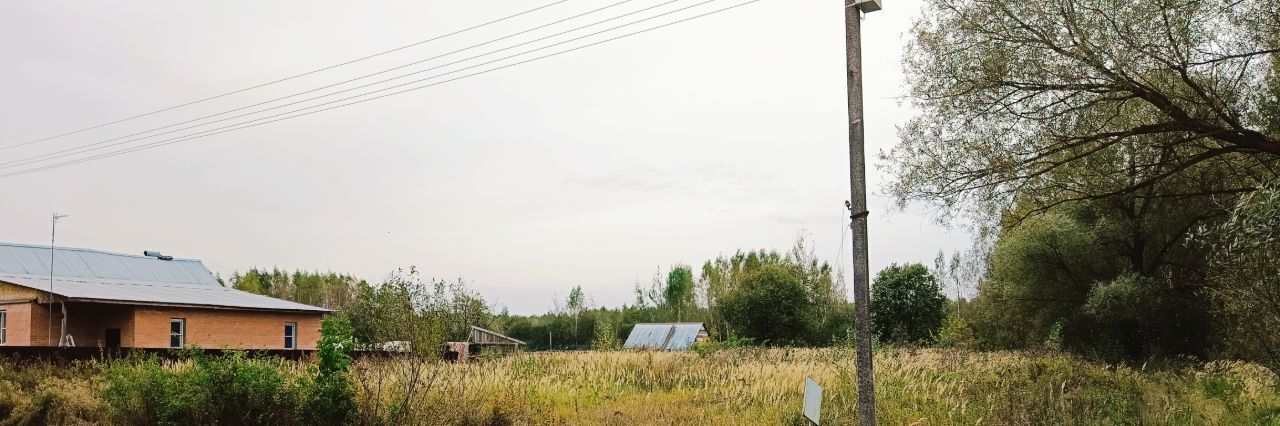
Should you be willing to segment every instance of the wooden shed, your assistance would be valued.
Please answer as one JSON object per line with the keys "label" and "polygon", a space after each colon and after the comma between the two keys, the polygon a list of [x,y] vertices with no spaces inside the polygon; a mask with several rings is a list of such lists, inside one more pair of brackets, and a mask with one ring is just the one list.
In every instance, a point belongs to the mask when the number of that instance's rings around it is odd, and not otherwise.
{"label": "wooden shed", "polygon": [[468,342],[446,342],[443,355],[446,360],[463,362],[481,355],[486,352],[493,352],[512,353],[521,351],[527,343],[479,326],[472,326]]}

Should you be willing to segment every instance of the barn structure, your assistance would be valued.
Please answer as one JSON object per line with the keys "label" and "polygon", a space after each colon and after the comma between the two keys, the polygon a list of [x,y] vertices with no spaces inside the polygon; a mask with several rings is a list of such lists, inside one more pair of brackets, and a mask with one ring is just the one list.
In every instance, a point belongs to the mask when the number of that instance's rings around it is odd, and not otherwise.
{"label": "barn structure", "polygon": [[320,324],[326,309],[277,299],[224,287],[199,260],[174,258],[153,253],[148,257],[83,249],[0,243],[0,346],[64,346],[118,348],[178,348],[182,347],[305,350],[315,349],[320,336]]}
{"label": "barn structure", "polygon": [[709,340],[709,336],[703,323],[641,323],[635,325],[623,346],[628,349],[640,349],[674,351],[686,351],[695,343]]}
{"label": "barn structure", "polygon": [[443,355],[446,360],[464,362],[486,352],[493,352],[512,353],[521,351],[526,344],[526,342],[477,326],[473,326],[467,342],[446,342]]}

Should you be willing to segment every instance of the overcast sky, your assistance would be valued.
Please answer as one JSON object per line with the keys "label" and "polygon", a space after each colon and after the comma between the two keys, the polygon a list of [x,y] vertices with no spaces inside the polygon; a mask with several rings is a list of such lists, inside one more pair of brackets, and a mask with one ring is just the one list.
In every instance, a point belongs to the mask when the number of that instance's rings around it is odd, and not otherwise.
{"label": "overcast sky", "polygon": [[[741,249],[788,248],[799,232],[808,232],[819,256],[849,268],[848,234],[840,250],[848,187],[843,21],[841,1],[762,0],[733,10],[562,55],[349,107],[167,146],[0,180],[0,241],[47,245],[51,211],[71,214],[59,224],[58,245],[134,253],[150,248],[179,257],[197,258],[223,277],[254,266],[344,272],[377,282],[396,268],[415,265],[428,276],[466,280],[486,298],[517,313],[540,313],[578,284],[600,305],[630,303],[633,285],[676,263],[694,264]],[[17,144],[217,95],[438,36],[551,2],[530,0],[351,2],[304,0],[194,2],[18,0],[0,4],[0,48],[6,57],[0,76],[0,147]],[[615,3],[611,0],[569,0],[528,15],[314,75],[62,138],[0,151],[0,164],[109,140],[140,132],[288,95],[439,55]],[[901,51],[920,3],[892,0],[864,21],[868,158],[897,143],[895,126],[910,118],[900,66]],[[919,208],[888,214],[889,200],[878,191],[885,177],[871,165],[870,260],[873,273],[893,262],[930,262],[940,249],[949,253],[969,245],[967,234],[941,229]],[[551,27],[314,94],[318,95],[434,67],[442,68],[366,89],[372,90],[467,67],[591,32],[587,30],[453,65],[445,64],[662,3],[668,0],[635,0]],[[676,14],[546,50],[542,55],[739,3],[716,0]],[[352,93],[91,152],[98,154],[249,120],[356,94]],[[681,0],[591,28],[594,32],[695,4],[700,0]],[[531,54],[423,82],[430,83],[538,56]],[[304,96],[214,118],[219,119],[308,97]],[[0,173],[25,170],[9,164]]]}

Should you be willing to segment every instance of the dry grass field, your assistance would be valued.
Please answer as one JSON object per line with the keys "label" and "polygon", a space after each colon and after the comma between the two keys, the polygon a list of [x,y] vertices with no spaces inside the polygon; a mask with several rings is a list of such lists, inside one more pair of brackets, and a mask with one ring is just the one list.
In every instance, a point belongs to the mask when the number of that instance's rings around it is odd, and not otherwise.
{"label": "dry grass field", "polygon": [[[483,424],[800,424],[804,376],[812,377],[824,386],[823,424],[854,424],[853,351],[837,349],[741,349],[708,354],[611,352],[569,353],[534,353],[493,361],[461,365],[433,364],[417,375],[430,390],[411,399],[418,401],[405,418],[426,424],[462,423]],[[976,353],[953,350],[885,350],[876,355],[878,406],[881,424],[1280,424],[1280,392],[1275,375],[1255,365],[1225,362],[1161,371],[1144,371],[1093,364],[1062,356],[1033,356],[1010,352]],[[406,376],[407,365],[382,362],[357,365],[361,383]],[[383,386],[381,392],[368,386],[361,391],[362,407],[372,400],[395,401],[404,386]]]}
{"label": "dry grass field", "polygon": [[[708,424],[804,424],[800,417],[803,377],[811,376],[824,386],[823,424],[850,424],[855,422],[852,351],[841,349],[734,349],[705,354],[622,352],[533,353],[464,364],[365,359],[353,364],[350,373],[356,414],[351,421],[363,424],[563,424],[567,425]],[[880,350],[876,360],[879,416],[883,425],[1133,424],[1228,425],[1280,424],[1280,384],[1273,373],[1252,364],[1227,362],[1142,369],[1101,365],[1067,357],[1005,352],[981,353],[940,349],[908,350]],[[210,363],[125,360],[64,365],[0,362],[0,424],[145,424],[197,417],[208,423],[308,423],[312,363],[234,358]]]}

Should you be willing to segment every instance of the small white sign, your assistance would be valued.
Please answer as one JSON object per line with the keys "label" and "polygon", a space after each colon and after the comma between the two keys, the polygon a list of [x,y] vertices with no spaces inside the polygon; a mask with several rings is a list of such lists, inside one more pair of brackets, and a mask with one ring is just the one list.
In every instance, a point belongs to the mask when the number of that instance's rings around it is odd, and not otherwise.
{"label": "small white sign", "polygon": [[820,412],[823,389],[818,383],[811,378],[806,377],[805,382],[805,389],[803,411],[803,415],[816,425],[820,425]]}

